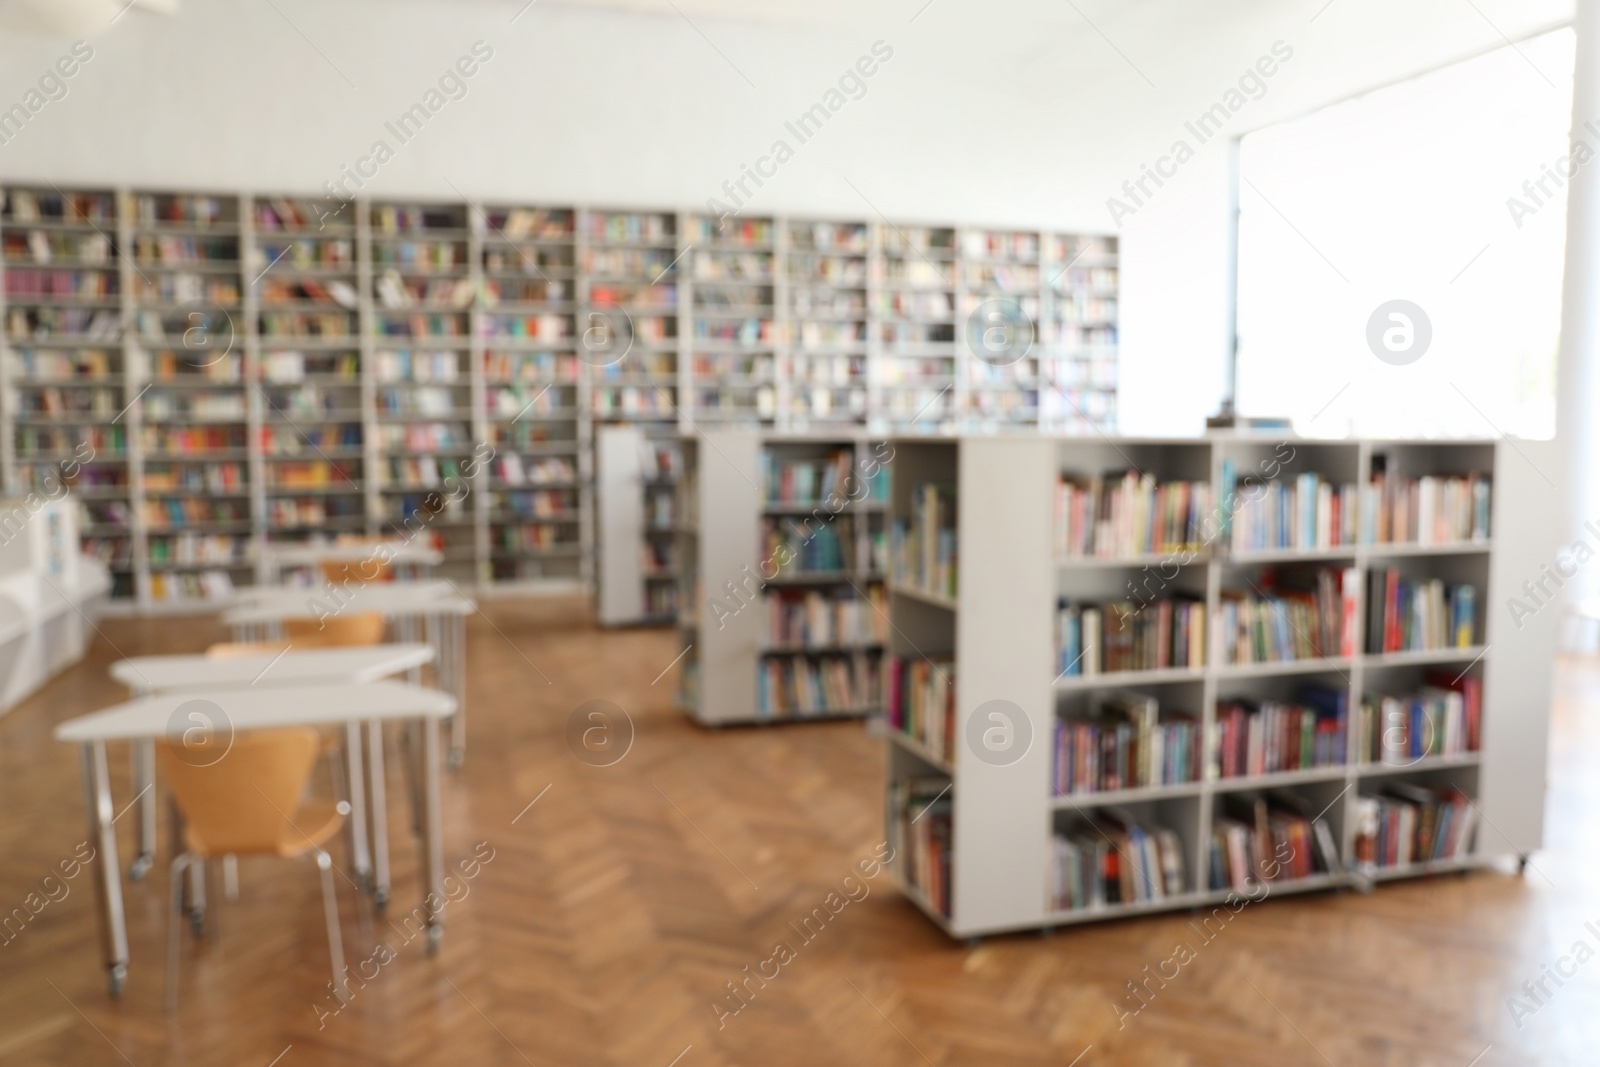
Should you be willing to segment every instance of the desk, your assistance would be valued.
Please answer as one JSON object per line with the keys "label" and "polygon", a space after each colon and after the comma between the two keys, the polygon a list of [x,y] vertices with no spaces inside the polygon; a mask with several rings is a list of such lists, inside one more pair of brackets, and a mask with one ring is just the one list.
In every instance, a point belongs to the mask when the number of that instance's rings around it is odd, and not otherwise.
{"label": "desk", "polygon": [[443,598],[461,595],[453,582],[445,579],[423,579],[407,582],[380,582],[353,584],[347,592],[319,579],[311,585],[304,586],[291,584],[250,586],[236,590],[230,603],[231,607],[240,608],[283,601],[303,602],[308,597],[318,599],[330,610],[337,610],[341,601],[359,602],[374,591],[401,588],[407,591],[400,595],[406,599]]}
{"label": "desk", "polygon": [[[308,649],[220,658],[197,655],[142,656],[116,662],[109,668],[112,678],[128,687],[134,697],[175,690],[244,688],[258,685],[275,687],[318,683],[349,684],[372,682],[418,668],[435,659],[435,649],[419,642],[364,647]],[[386,903],[389,886],[382,727],[369,726],[372,838],[369,851],[367,791],[362,763],[360,724],[348,723],[345,744],[351,808],[350,825],[352,857],[358,879],[371,882],[379,907]],[[136,882],[150,869],[155,854],[158,814],[154,789],[154,740],[148,738],[132,744],[132,788],[139,807],[139,850],[128,873]]]}
{"label": "desk", "polygon": [[246,730],[410,720],[422,743],[412,746],[412,758],[419,759],[422,806],[424,908],[428,917],[429,951],[436,951],[441,936],[444,906],[439,721],[456,712],[455,698],[437,691],[390,681],[361,684],[333,684],[225,689],[183,689],[146,696],[62,723],[55,731],[56,740],[80,745],[90,832],[101,862],[95,881],[100,916],[103,953],[111,995],[120,994],[127,975],[128,945],[106,751],[107,741],[180,740],[192,723],[179,709],[191,701],[206,700],[225,716],[225,725],[211,724],[222,738]]}
{"label": "desk", "polygon": [[[400,642],[424,639],[436,650],[440,688],[454,695],[458,709],[452,720],[449,755],[451,766],[459,766],[464,757],[466,734],[466,676],[465,667],[466,617],[478,611],[475,601],[460,595],[449,581],[410,583],[372,583],[339,590],[325,584],[319,588],[258,590],[245,602],[222,612],[221,620],[233,627],[236,641],[264,641],[279,638],[284,619],[320,619],[343,613],[381,613],[395,624]],[[415,684],[420,680],[420,668],[412,668],[408,679]]]}
{"label": "desk", "polygon": [[375,564],[383,560],[386,551],[388,563],[400,573],[410,572],[412,577],[418,577],[425,571],[430,574],[444,559],[439,550],[409,541],[375,539],[371,540],[331,543],[275,544],[263,548],[261,558],[265,566],[266,581],[275,582],[283,568],[315,567],[324,561],[358,565],[371,559]]}

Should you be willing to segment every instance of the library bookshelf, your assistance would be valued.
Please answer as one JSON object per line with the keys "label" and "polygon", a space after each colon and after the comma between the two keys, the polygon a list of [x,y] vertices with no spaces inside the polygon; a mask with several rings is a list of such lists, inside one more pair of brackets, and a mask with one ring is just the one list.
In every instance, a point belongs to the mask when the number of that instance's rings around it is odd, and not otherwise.
{"label": "library bookshelf", "polygon": [[888,450],[885,442],[861,435],[794,435],[718,429],[683,438],[684,476],[679,488],[680,634],[685,650],[678,701],[698,723],[712,726],[866,717],[883,711],[883,654],[887,639],[885,579]]}
{"label": "library bookshelf", "polygon": [[[891,662],[931,660],[950,695],[951,729],[917,729],[898,703],[888,715],[887,821],[904,894],[950,936],[966,938],[1223,903],[1233,892],[1251,897],[1353,887],[1525,858],[1541,844],[1548,718],[1556,620],[1548,610],[1516,619],[1506,606],[1555,554],[1560,499],[1541,471],[1559,469],[1552,442],[1472,440],[1284,440],[1232,435],[1193,440],[1010,437],[892,438],[891,526],[912,531],[893,543],[889,587]],[[1207,505],[1235,527],[1249,515],[1241,500],[1314,473],[1332,487],[1479,472],[1490,484],[1474,534],[1437,543],[1373,543],[1372,498],[1355,493],[1349,544],[1324,529],[1298,547],[1242,549],[1252,541],[1234,527],[1162,552],[1119,538],[1120,554],[1087,558],[1064,553],[1055,503],[1058,481],[1104,476],[1107,487],[1131,469],[1162,481],[1237,486],[1237,497],[1211,496]],[[1197,746],[1186,773],[1090,783],[1058,796],[1057,730],[1090,722],[1097,701],[1155,699],[1166,727],[1170,711],[1191,713]],[[1203,662],[1094,672],[1064,665],[1062,633],[1076,633],[1062,605],[1131,601],[1133,589],[1147,589],[1140,611],[1154,611],[1156,596],[1182,598],[1204,610]],[[1217,625],[1230,598],[1240,589],[1288,590],[1310,569],[1325,565],[1351,578],[1333,646],[1290,644],[1307,658],[1259,662],[1223,662]],[[1116,827],[1121,820],[1171,831],[1182,873],[1158,894],[1065,899],[1057,841],[1087,824]],[[1345,700],[1345,730],[1331,735],[1321,761],[1211,769],[1225,739],[1222,707],[1308,701],[1306,686]],[[1375,797],[1418,788],[1447,791],[1471,817],[1465,838],[1424,857],[1358,852]],[[1211,870],[1215,835],[1259,796],[1304,810],[1312,862],[1295,872]],[[1363,699],[1452,683],[1481,693],[1476,745],[1410,741],[1433,736],[1433,720],[1410,735],[1375,740],[1358,725]],[[1448,646],[1399,651],[1373,643],[1394,618],[1369,615],[1368,591],[1393,568],[1396,582],[1475,591],[1450,618]],[[947,523],[954,574],[922,568],[925,529]],[[1312,819],[1327,826],[1327,851],[1314,843]],[[1092,654],[1110,656],[1105,635]]]}
{"label": "library bookshelf", "polygon": [[[416,515],[444,556],[443,575],[487,593],[597,586],[596,431],[626,425],[661,443],[701,428],[883,435],[899,429],[1105,431],[1115,422],[1118,248],[1116,238],[875,221],[774,218],[725,221],[678,211],[179,191],[17,185],[4,190],[0,300],[0,482],[10,492],[32,490],[79,447],[94,450],[72,487],[81,504],[83,545],[110,567],[117,604],[141,610],[206,610],[260,577],[262,545],[341,533],[385,536]],[[634,621],[671,621],[666,594],[644,596]]]}

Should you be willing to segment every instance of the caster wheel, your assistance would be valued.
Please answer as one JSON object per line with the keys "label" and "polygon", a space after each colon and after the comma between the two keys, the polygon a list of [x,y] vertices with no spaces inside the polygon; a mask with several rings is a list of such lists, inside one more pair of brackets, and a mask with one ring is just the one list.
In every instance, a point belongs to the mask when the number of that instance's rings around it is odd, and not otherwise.
{"label": "caster wheel", "polygon": [[1524,875],[1526,871],[1528,863],[1528,857],[1525,855],[1519,855],[1518,860],[1518,865],[1517,869],[1519,875]]}
{"label": "caster wheel", "polygon": [[125,964],[116,964],[107,969],[108,992],[110,996],[117,997],[121,995],[125,985],[127,969]]}
{"label": "caster wheel", "polygon": [[977,949],[982,943],[982,937],[974,936],[966,939],[965,944],[968,949]]}
{"label": "caster wheel", "polygon": [[389,896],[388,892],[382,889],[374,891],[373,898],[374,910],[381,915],[385,910],[388,902]]}
{"label": "caster wheel", "polygon": [[429,955],[436,955],[442,940],[443,930],[441,925],[432,925],[428,927],[427,942],[427,950]]}
{"label": "caster wheel", "polygon": [[140,855],[129,865],[129,878],[133,881],[141,881],[153,866],[153,857],[149,855]]}
{"label": "caster wheel", "polygon": [[458,769],[464,764],[464,750],[452,749],[447,756],[447,766],[453,770]]}
{"label": "caster wheel", "polygon": [[189,914],[190,927],[193,935],[197,938],[203,937],[205,926],[205,919],[204,912],[199,910],[192,910]]}

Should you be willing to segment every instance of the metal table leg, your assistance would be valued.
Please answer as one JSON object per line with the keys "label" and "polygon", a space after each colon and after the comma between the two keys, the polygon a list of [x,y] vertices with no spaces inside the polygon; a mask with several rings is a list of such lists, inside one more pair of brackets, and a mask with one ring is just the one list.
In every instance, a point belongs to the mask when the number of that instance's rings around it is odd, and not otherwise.
{"label": "metal table leg", "polygon": [[457,708],[451,719],[451,734],[449,760],[452,767],[459,767],[464,761],[466,741],[466,616],[462,614],[451,614],[441,619],[442,628],[446,633],[447,656],[449,675],[445,689],[453,694],[457,702]]}
{"label": "metal table leg", "polygon": [[430,953],[436,952],[443,935],[443,916],[446,899],[443,885],[444,871],[442,833],[440,748],[439,725],[437,719],[425,718],[421,724],[423,739],[421,750],[426,808],[423,819],[424,844],[421,864],[425,896],[424,902],[428,915],[428,943]]}
{"label": "metal table leg", "polygon": [[373,859],[373,895],[375,908],[380,912],[385,908],[390,891],[389,847],[387,825],[386,784],[384,742],[382,721],[372,719],[366,726],[369,750],[371,835]]}
{"label": "metal table leg", "polygon": [[352,721],[346,724],[345,751],[351,809],[349,823],[351,858],[357,881],[363,885],[370,884],[371,867],[367,836],[367,791],[364,782],[360,723]]}
{"label": "metal table leg", "polygon": [[157,805],[154,785],[155,777],[155,757],[154,740],[147,738],[134,741],[131,746],[132,780],[139,821],[139,850],[129,869],[129,878],[135,881],[141,880],[152,866],[157,848]]}
{"label": "metal table leg", "polygon": [[99,865],[94,881],[100,913],[100,931],[109,991],[112,996],[120,995],[126,980],[128,959],[128,944],[119,865],[107,756],[104,742],[97,741],[81,744],[81,753],[90,839],[95,843]]}

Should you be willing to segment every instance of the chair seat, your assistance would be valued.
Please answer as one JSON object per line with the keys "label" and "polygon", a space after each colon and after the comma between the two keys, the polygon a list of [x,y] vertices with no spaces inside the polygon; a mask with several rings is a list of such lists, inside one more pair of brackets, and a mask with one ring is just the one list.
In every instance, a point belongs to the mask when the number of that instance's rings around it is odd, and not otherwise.
{"label": "chair seat", "polygon": [[[339,832],[345,818],[332,803],[314,802],[302,806],[296,816],[294,825],[284,824],[275,849],[271,854],[286,858],[296,858],[322,846]],[[247,855],[252,854],[228,847],[226,843],[220,843],[215,847],[210,846],[190,827],[185,828],[185,846],[188,852],[198,857],[207,858],[226,853]]]}

